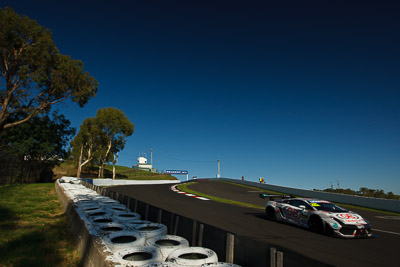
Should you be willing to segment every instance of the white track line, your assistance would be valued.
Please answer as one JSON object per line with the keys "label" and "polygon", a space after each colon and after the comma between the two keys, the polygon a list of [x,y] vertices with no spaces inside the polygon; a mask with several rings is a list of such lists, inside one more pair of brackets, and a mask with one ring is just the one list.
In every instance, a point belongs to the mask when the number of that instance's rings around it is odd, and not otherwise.
{"label": "white track line", "polygon": [[393,232],[382,230],[377,229],[373,228],[372,227],[372,231],[375,231],[387,233],[391,234],[400,235],[400,233]]}

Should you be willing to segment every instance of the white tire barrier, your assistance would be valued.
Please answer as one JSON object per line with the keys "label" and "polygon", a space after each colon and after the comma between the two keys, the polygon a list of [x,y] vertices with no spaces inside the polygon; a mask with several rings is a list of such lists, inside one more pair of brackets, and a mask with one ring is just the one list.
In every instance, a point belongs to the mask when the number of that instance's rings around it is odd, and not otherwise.
{"label": "white tire barrier", "polygon": [[89,199],[85,199],[79,198],[78,199],[74,199],[74,201],[79,207],[82,206],[93,204],[93,201]]}
{"label": "white tire barrier", "polygon": [[111,216],[111,213],[108,211],[104,209],[100,209],[102,208],[98,209],[92,210],[85,212],[85,213],[88,218],[91,219],[95,217],[104,216]]}
{"label": "white tire barrier", "polygon": [[139,220],[141,219],[141,215],[137,213],[131,212],[115,212],[114,210],[113,215],[117,220],[118,220],[122,222],[128,221]]}
{"label": "white tire barrier", "polygon": [[200,267],[242,267],[239,265],[229,263],[219,262],[217,263],[209,263],[201,265]]}
{"label": "white tire barrier", "polygon": [[167,235],[167,228],[164,224],[155,223],[145,220],[140,220],[140,214],[131,212],[126,206],[121,204],[117,201],[107,197],[99,195],[94,191],[86,188],[76,179],[67,179],[65,180],[59,180],[59,185],[65,189],[66,195],[75,202],[74,208],[82,218],[88,217],[84,219],[90,234],[96,236],[100,236],[103,240],[105,245],[109,247],[114,254],[115,258],[124,266],[166,267],[189,266],[204,266],[241,267],[238,265],[218,262],[218,258],[215,252],[209,249],[200,247],[189,247],[189,242],[182,237],[177,236]]}
{"label": "white tire barrier", "polygon": [[168,256],[167,261],[175,263],[182,266],[200,266],[207,263],[217,263],[218,259],[217,255],[213,250],[201,247],[190,247],[186,248],[183,248],[172,251]]}
{"label": "white tire barrier", "polygon": [[98,203],[110,200],[112,200],[111,198],[101,195],[94,195],[96,196],[92,196],[92,200],[98,202]]}
{"label": "white tire barrier", "polygon": [[137,231],[147,239],[154,237],[165,235],[167,234],[167,228],[164,224],[154,223],[150,223],[146,224],[140,224],[135,226],[133,230]]}
{"label": "white tire barrier", "polygon": [[115,223],[115,220],[110,216],[94,216],[90,217],[90,219],[93,224],[110,223]]}
{"label": "white tire barrier", "polygon": [[59,179],[58,178],[59,183],[71,183],[71,181],[79,181],[78,178],[68,177],[63,177]]}
{"label": "white tire barrier", "polygon": [[77,207],[81,210],[86,213],[86,212],[90,212],[96,210],[104,210],[104,208],[103,207],[99,205],[94,203],[94,205],[92,202],[92,204],[78,205]]}
{"label": "white tire barrier", "polygon": [[95,200],[101,205],[105,205],[103,206],[112,205],[123,205],[119,203],[119,201],[111,199],[102,199],[100,200]]}
{"label": "white tire barrier", "polygon": [[104,208],[112,212],[128,212],[130,211],[125,205],[121,204],[114,204],[110,205],[103,205]]}
{"label": "white tire barrier", "polygon": [[78,185],[81,184],[81,181],[77,179],[71,179],[69,183],[72,184]]}
{"label": "white tire barrier", "polygon": [[169,254],[173,251],[177,249],[182,248],[189,247],[189,243],[188,240],[182,237],[173,235],[165,235],[161,236],[150,238],[146,241],[146,245],[153,246],[159,249],[163,257],[163,260],[166,260]]}
{"label": "white tire barrier", "polygon": [[105,236],[103,239],[107,246],[113,251],[130,247],[134,247],[143,246],[145,245],[145,239],[144,237],[140,235],[140,233],[133,231],[120,231],[118,232],[112,233]]}
{"label": "white tire barrier", "polygon": [[146,220],[125,220],[124,223],[127,227],[133,230],[135,230],[134,227],[141,224],[148,224],[153,222]]}
{"label": "white tire barrier", "polygon": [[146,264],[154,263],[162,261],[162,257],[160,252],[154,247],[142,246],[144,247],[136,247],[124,249],[120,250],[115,253],[118,260],[125,266],[142,266]]}
{"label": "white tire barrier", "polygon": [[168,262],[160,262],[158,263],[152,263],[143,265],[140,267],[179,267],[181,266],[174,264],[176,263]]}
{"label": "white tire barrier", "polygon": [[128,229],[122,224],[112,222],[110,223],[92,223],[93,226],[99,233],[104,234],[110,234],[110,233],[123,231]]}
{"label": "white tire barrier", "polygon": [[84,192],[83,194],[83,189],[77,188],[72,188],[74,189],[70,189],[68,190],[70,194],[71,194],[75,197],[71,198],[73,199],[79,196],[83,196]]}

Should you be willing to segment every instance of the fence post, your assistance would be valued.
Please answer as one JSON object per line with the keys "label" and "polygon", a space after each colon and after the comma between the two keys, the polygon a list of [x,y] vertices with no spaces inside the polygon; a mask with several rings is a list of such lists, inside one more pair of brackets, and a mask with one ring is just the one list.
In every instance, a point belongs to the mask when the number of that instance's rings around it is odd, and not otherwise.
{"label": "fence post", "polygon": [[127,205],[127,207],[130,211],[130,202],[131,198],[128,196]]}
{"label": "fence post", "polygon": [[276,267],[276,248],[272,247],[270,249],[270,267]]}
{"label": "fence post", "polygon": [[195,220],[193,220],[192,236],[192,246],[195,246],[196,244],[197,227],[197,221]]}
{"label": "fence post", "polygon": [[158,210],[157,219],[157,223],[161,223],[162,217],[162,210],[160,209]]}
{"label": "fence post", "polygon": [[277,251],[277,267],[283,267],[283,252]]}
{"label": "fence post", "polygon": [[203,237],[204,228],[204,224],[200,224],[199,226],[199,230],[198,245],[200,247],[202,247]]}
{"label": "fence post", "polygon": [[276,248],[272,247],[270,249],[270,267],[283,267],[283,252],[277,251]]}
{"label": "fence post", "polygon": [[226,262],[229,263],[233,263],[234,257],[234,235],[230,233],[227,233],[226,246]]}

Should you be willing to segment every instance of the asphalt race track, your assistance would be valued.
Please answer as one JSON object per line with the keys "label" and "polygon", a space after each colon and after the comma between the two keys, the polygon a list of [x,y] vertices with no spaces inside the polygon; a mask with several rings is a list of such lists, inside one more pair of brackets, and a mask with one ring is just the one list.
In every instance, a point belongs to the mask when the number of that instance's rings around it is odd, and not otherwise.
{"label": "asphalt race track", "polygon": [[[400,254],[400,221],[398,217],[380,213],[362,210],[352,209],[371,222],[376,238],[350,240],[331,237],[319,234],[291,225],[266,220],[263,211],[256,209],[241,207],[210,201],[201,200],[176,193],[170,190],[171,185],[125,185],[111,188],[113,190],[160,208],[244,236],[252,237],[258,240],[274,244],[279,247],[284,247],[319,261],[336,266],[397,266]],[[259,192],[244,187],[218,182],[203,181],[190,186],[192,190],[215,196],[263,206],[266,202],[258,197]]]}

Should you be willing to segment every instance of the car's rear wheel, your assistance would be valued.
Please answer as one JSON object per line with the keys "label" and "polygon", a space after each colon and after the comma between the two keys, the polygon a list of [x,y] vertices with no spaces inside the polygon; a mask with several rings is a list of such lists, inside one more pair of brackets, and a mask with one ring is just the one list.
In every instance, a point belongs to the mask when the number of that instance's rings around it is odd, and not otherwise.
{"label": "car's rear wheel", "polygon": [[276,216],[274,208],[270,207],[267,207],[266,210],[266,216],[268,220],[272,220],[274,221],[276,220]]}
{"label": "car's rear wheel", "polygon": [[318,216],[311,216],[308,222],[309,227],[312,231],[320,233],[324,233],[325,231],[324,223],[320,217]]}

